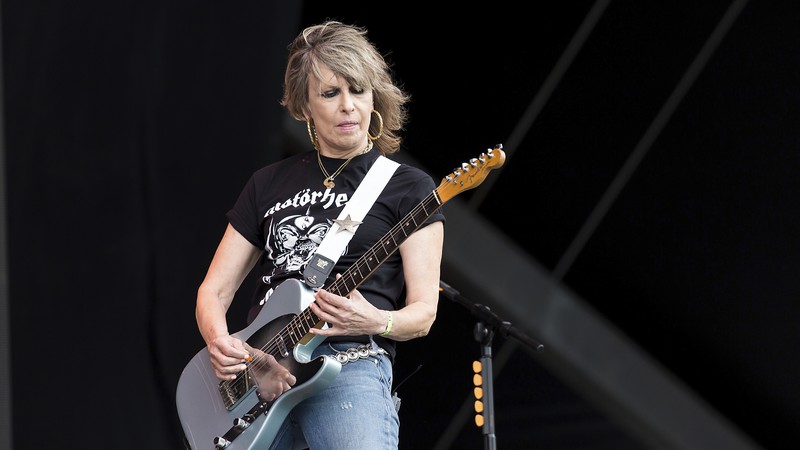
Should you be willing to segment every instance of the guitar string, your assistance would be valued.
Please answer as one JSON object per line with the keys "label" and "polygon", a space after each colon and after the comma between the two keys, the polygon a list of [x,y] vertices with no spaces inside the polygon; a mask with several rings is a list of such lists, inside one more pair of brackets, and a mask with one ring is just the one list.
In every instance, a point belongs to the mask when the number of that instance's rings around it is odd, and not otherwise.
{"label": "guitar string", "polygon": [[[399,246],[397,238],[399,231],[403,232],[401,243],[409,236],[405,229],[406,220],[393,226],[384,237],[391,237],[395,247],[391,252],[387,252],[383,246],[384,238],[380,242],[385,256],[372,269],[366,261],[372,256],[377,256],[374,250],[370,251],[357,260],[353,266],[361,273],[364,266],[368,271],[367,276],[362,276],[363,280],[390,256]],[[298,318],[307,320],[306,315],[316,316],[307,309],[293,319],[272,339],[261,349],[265,353],[270,354],[275,357],[282,355],[278,340],[291,333],[290,329],[297,328]],[[427,217],[433,214],[441,205],[435,195],[435,191],[430,194],[418,205],[414,207],[408,216],[415,223],[414,231],[420,226],[416,217],[421,211],[426,213]],[[224,383],[229,384],[235,383],[240,384],[246,381],[245,374],[254,369],[260,369],[268,364],[260,356],[256,355],[249,363],[244,371],[238,373],[235,380],[225,380]],[[341,288],[346,288],[345,279],[353,277],[349,268],[342,277],[334,281],[329,290],[335,293],[345,293]],[[429,214],[427,210],[428,205],[435,202],[434,207]],[[317,316],[316,320],[308,320],[308,323],[316,324],[320,320]],[[346,290],[350,291],[357,286]]]}
{"label": "guitar string", "polygon": [[[243,383],[246,387],[249,379],[249,374],[253,371],[267,366],[268,362],[265,359],[258,355],[254,355],[252,361],[246,364],[246,369],[236,374],[236,378],[233,380],[224,380],[223,383],[227,386],[235,385],[240,387]],[[266,353],[270,354],[276,358],[279,354],[277,353],[278,347],[276,339],[286,335],[286,330],[294,323],[305,316],[314,314],[309,310],[305,310],[290,322],[269,342],[273,344],[271,349],[263,348],[262,350]]]}
{"label": "guitar string", "polygon": [[[352,279],[353,275],[353,270],[348,269],[340,278],[336,279],[328,291],[342,295],[355,288],[357,283]],[[261,350],[277,357],[279,354],[280,347],[277,339],[281,339],[291,333],[290,328],[296,328],[297,317],[291,321],[272,339]],[[385,255],[381,261],[379,257],[380,263],[391,255],[398,247],[398,241],[397,236],[401,230],[404,236],[403,241],[409,235],[405,230],[406,221],[397,224],[387,233],[385,237],[391,237],[395,247],[391,252],[387,252],[383,245],[384,239],[381,240],[381,246]],[[427,206],[435,200],[433,193],[427,197],[409,213],[410,219],[414,221],[415,229],[419,227],[418,221],[416,218],[422,210],[426,213],[428,217],[440,206],[438,204],[431,213],[427,213]],[[373,256],[378,257],[373,249],[361,257],[353,266],[364,279],[362,267],[368,269],[367,276],[381,264],[374,264],[371,268],[367,260]],[[256,368],[261,367],[260,360],[255,360],[250,364]],[[354,288],[347,288],[346,283],[348,279],[354,284]],[[309,323],[316,323],[320,320],[317,316],[316,320],[310,320]],[[298,317],[302,318],[301,316],[307,312],[311,314],[309,310],[305,310]]]}
{"label": "guitar string", "polygon": [[[361,257],[354,265],[361,276],[362,280],[366,278],[362,273],[361,267],[364,266],[369,270],[367,276],[385,261],[399,246],[396,236],[398,231],[403,231],[404,236],[403,241],[410,235],[405,230],[403,223],[398,223],[385,235],[392,238],[395,248],[390,252],[386,252],[384,247],[385,255],[381,261],[380,257],[378,263],[372,269],[367,262],[368,257],[370,253],[377,257],[377,255],[373,249]],[[437,197],[438,187],[430,194],[418,205],[414,207],[408,216],[415,221],[414,231],[421,226],[415,218],[421,209],[426,213],[425,220],[444,204]],[[298,318],[304,319],[306,315],[311,315],[317,319],[309,322],[315,324],[321,320],[307,309],[293,319],[283,329],[276,337],[270,340],[264,348],[265,352],[277,356],[273,352],[278,351],[278,346],[276,338],[283,336],[288,327],[297,327],[296,323]],[[236,380],[226,380],[226,382],[240,382],[244,378],[244,374],[249,371],[252,366],[261,367],[261,357],[255,356],[248,367],[244,371],[237,374]],[[348,269],[343,276],[335,281],[331,288],[331,292],[342,293],[341,288],[337,286],[345,283],[345,275],[350,274],[349,277],[352,278],[351,270]],[[453,171],[454,179],[463,173],[462,171]],[[433,209],[428,213],[427,206],[433,202]],[[354,287],[348,291],[354,289],[359,285],[353,280]]]}
{"label": "guitar string", "polygon": [[[362,280],[366,278],[361,272],[361,267],[364,266],[369,270],[367,276],[380,265],[399,247],[396,236],[398,231],[403,231],[404,236],[403,241],[410,235],[405,230],[403,223],[398,223],[385,235],[391,237],[395,248],[390,252],[386,252],[384,247],[385,256],[383,260],[379,259],[378,263],[372,269],[367,262],[369,254],[377,256],[374,250],[371,251],[362,256],[354,265],[358,270]],[[409,214],[410,219],[414,219],[421,209],[426,212],[426,219],[436,211],[442,204],[437,195],[438,187],[422,201],[419,205],[415,206]],[[275,356],[274,351],[278,350],[278,346],[276,338],[281,337],[289,327],[296,327],[297,318],[303,319],[307,310],[312,317],[314,315],[307,309],[290,321],[276,337],[270,340],[264,348],[265,352]],[[257,356],[252,360],[250,365],[242,372],[238,373],[235,380],[227,380],[223,382],[227,384],[234,383],[240,383],[244,379],[244,375],[254,366],[258,368],[262,366],[261,358]],[[332,289],[336,288],[339,293],[339,278],[332,284]],[[426,207],[435,201],[434,207],[429,213]],[[459,171],[453,171],[454,177],[456,178],[462,173]],[[414,220],[415,230],[422,226],[415,220]],[[320,320],[317,316],[315,320],[308,322],[316,324]],[[344,276],[341,278],[341,285],[345,283]],[[358,284],[353,280],[354,285],[353,290]],[[345,274],[346,275],[352,271],[348,269]]]}
{"label": "guitar string", "polygon": [[[247,376],[252,370],[266,367],[268,364],[260,355],[251,355],[253,359],[248,363],[246,363],[246,369],[236,374],[235,380],[224,380],[223,382],[226,386],[235,385],[247,384],[249,378]],[[278,353],[279,347],[276,339],[280,337],[285,336],[288,328],[292,327],[294,323],[308,315],[314,315],[310,310],[304,310],[304,311],[287,324],[268,344],[274,344],[269,348],[265,347],[261,350],[277,358],[281,354]]]}
{"label": "guitar string", "polygon": [[[395,225],[384,237],[388,236],[392,238],[395,248],[390,252],[386,252],[383,248],[385,255],[382,259],[378,258],[378,264],[373,268],[370,267],[367,260],[371,253],[373,256],[377,257],[375,250],[371,250],[360,258],[353,266],[359,271],[362,281],[367,277],[363,275],[361,267],[364,266],[369,270],[367,276],[385,261],[399,246],[397,239],[397,231],[403,231],[404,236],[400,243],[410,235],[405,232],[404,221]],[[415,218],[421,209],[426,213],[425,220],[445,203],[440,201],[437,188],[430,194],[418,205],[414,207],[407,217],[409,217],[413,220],[415,225],[414,230],[418,229],[421,225]],[[289,327],[295,327],[297,332],[299,331],[296,322],[303,319],[309,320],[306,316],[310,315],[316,319],[309,322],[315,325],[321,320],[307,309],[293,319],[284,328],[277,336],[268,342],[264,349],[275,357],[274,351],[278,350],[276,338],[281,336]],[[241,372],[236,375],[235,380],[226,380],[222,382],[227,386],[233,383],[240,384],[250,379],[245,377],[253,366],[257,368],[262,366],[262,361],[261,357],[256,355],[248,366]],[[344,284],[346,279],[344,276],[350,274],[349,277],[354,277],[349,268],[342,277],[336,280],[332,286],[331,291],[341,294],[339,286],[341,278],[341,284]],[[458,178],[465,171],[455,170],[452,174],[454,178]],[[427,206],[433,203],[433,209],[428,213]],[[359,284],[353,279],[354,288],[347,290],[349,291],[356,288]],[[489,158],[492,157],[490,149]],[[483,155],[481,155],[481,161],[483,161]],[[385,240],[382,238],[381,243]]]}

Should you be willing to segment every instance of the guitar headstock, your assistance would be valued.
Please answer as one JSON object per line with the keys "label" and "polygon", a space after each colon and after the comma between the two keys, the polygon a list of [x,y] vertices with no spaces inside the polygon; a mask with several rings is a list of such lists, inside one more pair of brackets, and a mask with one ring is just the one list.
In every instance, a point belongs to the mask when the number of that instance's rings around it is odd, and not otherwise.
{"label": "guitar headstock", "polygon": [[489,149],[475,158],[469,160],[443,179],[436,191],[442,203],[447,201],[456,195],[462,192],[476,187],[482,183],[488,175],[490,170],[501,167],[505,161],[505,155],[502,144],[498,144],[493,149]]}

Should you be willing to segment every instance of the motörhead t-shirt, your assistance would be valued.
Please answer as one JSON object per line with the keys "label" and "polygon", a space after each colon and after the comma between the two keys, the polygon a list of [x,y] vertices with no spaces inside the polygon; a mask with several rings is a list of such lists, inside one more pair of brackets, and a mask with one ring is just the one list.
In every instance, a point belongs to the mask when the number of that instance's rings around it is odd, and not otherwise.
{"label": "mot\u00f6rhead t-shirt", "polygon": [[[231,225],[247,240],[264,251],[256,267],[259,277],[248,322],[252,321],[277,286],[288,278],[302,279],[303,271],[327,232],[379,155],[378,151],[374,150],[351,159],[333,180],[334,186],[329,189],[323,183],[325,176],[319,167],[316,150],[289,157],[254,172],[227,217]],[[420,169],[401,163],[348,243],[323,287],[329,286],[338,274],[343,273],[437,188],[432,178]],[[400,253],[395,250],[357,289],[371,303],[380,309],[395,310],[403,307],[404,283]],[[321,161],[329,174],[335,173],[346,160],[321,156]],[[394,356],[394,341],[375,336],[375,341]],[[445,219],[441,209],[432,214],[422,226]],[[349,335],[346,340],[369,341],[367,336],[355,338]]]}

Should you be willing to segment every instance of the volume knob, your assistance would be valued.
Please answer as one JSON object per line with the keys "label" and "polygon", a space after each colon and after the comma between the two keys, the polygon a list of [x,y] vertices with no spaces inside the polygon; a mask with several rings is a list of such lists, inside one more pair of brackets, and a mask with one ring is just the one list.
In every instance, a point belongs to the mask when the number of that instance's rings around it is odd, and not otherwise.
{"label": "volume knob", "polygon": [[242,418],[235,418],[233,422],[234,427],[240,430],[243,430],[250,426],[251,422],[247,420]]}
{"label": "volume knob", "polygon": [[223,449],[228,447],[231,443],[232,442],[228,440],[218,436],[214,438],[214,444],[216,449]]}

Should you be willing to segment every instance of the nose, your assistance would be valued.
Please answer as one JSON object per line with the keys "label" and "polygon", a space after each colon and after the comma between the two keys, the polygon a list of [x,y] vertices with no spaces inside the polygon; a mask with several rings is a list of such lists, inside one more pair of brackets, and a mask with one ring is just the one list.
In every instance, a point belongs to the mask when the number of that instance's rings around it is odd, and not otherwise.
{"label": "nose", "polygon": [[342,111],[347,112],[354,111],[355,107],[352,95],[350,92],[345,90],[340,97],[341,101],[341,107]]}

